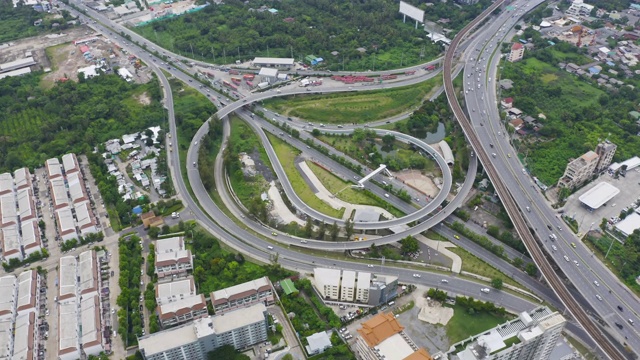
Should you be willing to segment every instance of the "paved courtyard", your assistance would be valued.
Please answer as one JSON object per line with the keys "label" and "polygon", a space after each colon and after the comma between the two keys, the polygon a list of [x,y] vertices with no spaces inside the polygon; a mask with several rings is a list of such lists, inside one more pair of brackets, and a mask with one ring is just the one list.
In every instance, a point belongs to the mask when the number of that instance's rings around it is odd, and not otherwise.
{"label": "paved courtyard", "polygon": [[[568,198],[563,209],[565,215],[574,219],[578,222],[579,232],[584,234],[591,229],[598,228],[603,218],[609,219],[614,216],[618,216],[624,207],[628,207],[634,202],[640,198],[640,167],[627,172],[625,177],[620,176],[617,180],[607,173],[600,176],[595,180],[577,191]],[[610,200],[604,205],[598,209],[591,211],[587,208],[579,201],[579,197],[601,182],[605,182],[611,184],[621,191],[620,193]]]}

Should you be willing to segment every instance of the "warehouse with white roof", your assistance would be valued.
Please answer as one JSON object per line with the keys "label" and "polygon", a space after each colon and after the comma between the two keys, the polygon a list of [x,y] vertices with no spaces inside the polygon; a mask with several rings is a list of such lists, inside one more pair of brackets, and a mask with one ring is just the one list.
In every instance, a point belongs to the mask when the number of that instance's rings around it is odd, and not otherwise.
{"label": "warehouse with white roof", "polygon": [[281,69],[286,70],[290,70],[294,65],[294,58],[280,58],[260,57],[255,57],[252,63],[253,67],[268,67]]}
{"label": "warehouse with white roof", "polygon": [[16,311],[17,283],[17,278],[13,275],[8,275],[0,278],[0,319],[11,319]]}
{"label": "warehouse with white roof", "polygon": [[79,172],[80,168],[76,155],[72,153],[70,153],[62,156],[62,163],[64,170],[65,174],[68,176],[73,173]]}
{"label": "warehouse with white roof", "polygon": [[21,273],[17,278],[17,301],[16,306],[18,315],[29,313],[35,313],[37,310],[37,306],[40,296],[38,290],[39,276],[36,270],[28,270]]}
{"label": "warehouse with white roof", "polygon": [[2,243],[3,254],[2,254],[5,261],[9,261],[10,259],[15,258],[22,260],[23,256],[21,250],[20,240],[19,235],[18,227],[15,223],[13,224],[7,225],[0,229],[0,243]]}
{"label": "warehouse with white roof", "polygon": [[193,258],[190,250],[185,248],[184,239],[183,237],[174,237],[170,238],[156,240],[155,257],[155,272],[159,278],[175,275],[187,274],[186,272],[193,269]]}
{"label": "warehouse with white roof", "polygon": [[14,188],[14,184],[13,179],[10,173],[3,173],[1,174],[0,175],[0,196],[10,193],[12,193]]}
{"label": "warehouse with white roof", "polygon": [[22,222],[21,227],[22,237],[21,242],[23,251],[26,258],[31,254],[42,250],[41,233],[38,225],[35,220],[28,220],[30,221]]}
{"label": "warehouse with white roof", "polygon": [[97,264],[96,252],[92,251],[85,251],[78,256],[78,292],[83,298],[98,295],[98,280],[99,270]]}
{"label": "warehouse with white roof", "polygon": [[91,296],[84,296],[81,302],[81,337],[80,341],[84,353],[88,356],[92,355],[97,356],[104,351],[104,347],[102,344],[102,337],[100,313],[100,305],[98,295]]}
{"label": "warehouse with white roof", "polygon": [[60,177],[60,178],[51,179],[49,184],[50,188],[50,193],[53,204],[54,209],[57,210],[64,207],[69,206],[70,202],[67,193],[67,189],[65,183],[64,178]]}
{"label": "warehouse with white roof", "polygon": [[20,221],[23,222],[30,220],[36,219],[37,216],[36,211],[32,188],[25,188],[17,192],[17,199]]}
{"label": "warehouse with white roof", "polygon": [[79,204],[74,204],[75,213],[77,221],[77,225],[79,229],[82,236],[86,236],[92,233],[98,233],[99,231],[97,227],[97,221],[92,211],[88,202],[84,202]]}
{"label": "warehouse with white roof", "polygon": [[74,172],[76,173],[67,174],[67,184],[70,197],[73,203],[78,203],[88,201],[89,199],[84,181],[83,182],[82,175],[78,172]]}
{"label": "warehouse with white roof", "polygon": [[75,360],[80,358],[80,350],[78,346],[79,342],[78,333],[78,307],[76,301],[59,303],[58,308],[59,317],[58,320],[58,358],[61,360]]}
{"label": "warehouse with white roof", "polygon": [[16,318],[15,325],[13,351],[13,355],[12,359],[23,359],[27,360],[36,359],[36,321],[36,314],[33,312],[20,315]]}

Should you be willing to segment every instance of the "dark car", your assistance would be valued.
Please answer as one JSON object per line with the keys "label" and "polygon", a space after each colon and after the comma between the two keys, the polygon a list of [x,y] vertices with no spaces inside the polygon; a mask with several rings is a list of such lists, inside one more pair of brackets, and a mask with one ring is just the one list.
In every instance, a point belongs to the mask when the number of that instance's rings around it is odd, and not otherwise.
{"label": "dark car", "polygon": [[619,311],[623,311],[623,309],[619,304],[617,307]]}
{"label": "dark car", "polygon": [[622,324],[615,322],[615,324],[619,329],[623,329],[623,328]]}

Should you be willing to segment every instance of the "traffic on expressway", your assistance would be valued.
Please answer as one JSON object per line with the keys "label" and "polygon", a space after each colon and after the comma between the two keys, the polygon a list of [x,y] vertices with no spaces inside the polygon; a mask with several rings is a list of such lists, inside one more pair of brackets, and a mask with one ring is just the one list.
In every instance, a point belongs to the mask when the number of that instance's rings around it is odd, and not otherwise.
{"label": "traffic on expressway", "polygon": [[[541,246],[562,270],[571,283],[585,298],[575,298],[558,294],[574,316],[611,358],[620,358],[617,350],[608,346],[609,342],[593,324],[591,319],[596,318],[608,324],[606,331],[622,343],[626,344],[637,353],[640,348],[640,338],[633,324],[639,321],[640,303],[598,260],[591,260],[592,254],[571,233],[562,230],[561,222],[537,190],[531,178],[515,156],[509,157],[514,153],[502,127],[497,109],[496,89],[498,56],[494,52],[522,14],[542,2],[537,0],[530,2],[520,11],[522,1],[514,2],[515,11],[498,15],[494,21],[489,22],[474,36],[473,41],[461,55],[466,61],[464,69],[464,93],[469,115],[468,119],[451,103],[461,123],[469,121],[469,127],[462,125],[470,140],[475,152],[487,170],[494,184],[507,184],[518,191],[508,191],[505,186],[496,185],[499,194],[534,259],[554,289],[565,285],[554,283],[552,270],[544,265],[546,255],[536,247]],[[263,259],[278,253],[280,262],[285,266],[306,271],[317,265],[366,269],[364,265],[310,256],[287,246],[276,246],[273,252],[266,248],[274,243],[264,240],[272,231],[268,229],[260,229],[261,238],[242,228],[229,218],[213,203],[199,180],[198,170],[188,165],[188,178],[199,204],[189,195],[179,171],[174,171],[176,185],[191,210],[200,223],[220,239],[232,244],[238,250]],[[531,303],[506,293],[480,293],[478,285],[466,280],[448,277],[449,283],[438,286],[452,292],[497,302],[513,310],[523,310],[531,307]],[[463,200],[458,198],[438,214],[426,220],[407,231],[376,240],[377,244],[397,241],[411,233],[421,232],[437,224],[452,212]],[[162,61],[131,43],[127,47],[154,67],[165,88],[166,106],[169,111],[171,133],[177,141],[170,90],[167,80],[157,68]],[[90,16],[100,22],[90,25],[105,34],[123,31],[132,36],[137,43],[150,44],[145,39],[92,11]],[[401,280],[434,285],[440,283],[441,277],[424,272],[420,279],[412,278],[413,271],[380,266],[380,272],[399,275]],[[254,94],[245,98],[246,102],[225,100],[228,105],[218,113],[223,117],[248,103],[275,96],[282,96],[300,92],[293,90],[289,92]],[[321,244],[311,243],[309,247],[338,250],[360,248],[367,244],[339,243]],[[187,164],[197,161],[197,140],[209,130],[206,124],[198,132],[189,149]],[[185,73],[188,69],[165,68],[173,76],[187,83],[193,78]],[[424,81],[427,73],[400,83],[386,86],[404,86]],[[171,154],[171,166],[175,169],[180,168],[178,152]],[[280,237],[278,241],[300,246],[298,238]],[[458,43],[465,34],[462,32],[450,48],[448,54],[454,52]],[[595,310],[595,314],[581,315],[585,306]],[[452,68],[445,58],[445,80]],[[626,324],[621,331],[611,325],[616,322]],[[345,87],[320,91],[354,91]],[[472,160],[469,171],[475,175],[476,162]],[[557,236],[557,241],[549,241],[550,232]],[[575,249],[569,245],[573,242],[579,243]],[[448,96],[456,97],[445,87]],[[372,90],[386,85],[367,87]],[[490,12],[485,12],[481,18],[487,17]],[[537,241],[532,237],[531,232],[535,233]],[[205,94],[205,89],[197,89]]]}
{"label": "traffic on expressway", "polygon": [[[575,318],[606,353],[611,358],[625,358],[619,348],[615,347],[604,332],[618,336],[618,341],[638,351],[638,335],[633,326],[637,319],[638,302],[612,274],[597,261],[584,261],[591,257],[585,246],[568,247],[570,242],[578,242],[574,235],[562,231],[562,225],[517,159],[509,154],[513,153],[497,113],[495,93],[495,71],[497,60],[496,50],[517,19],[543,1],[517,1],[509,5],[515,10],[507,11],[501,20],[490,22],[489,29],[476,39],[464,71],[464,91],[469,118],[465,114],[458,102],[449,73],[453,59],[453,50],[464,34],[477,24],[472,23],[456,37],[446,55],[444,64],[445,88],[449,102],[459,122],[485,168],[518,232],[534,260],[551,286]],[[564,274],[584,297],[574,298],[553,269],[542,248],[553,258]],[[601,328],[594,322],[594,314],[589,315],[585,310],[585,300],[609,326]],[[594,296],[590,294],[602,292],[600,284],[607,286],[609,294]],[[612,323],[621,321],[629,324],[621,329],[613,327]],[[569,254],[581,260],[569,261],[568,256],[560,254]],[[549,241],[550,232],[556,237],[559,241]],[[561,250],[555,252],[553,242],[557,243]],[[497,1],[491,8],[498,7],[502,1]],[[484,16],[494,9],[489,8]],[[621,288],[613,287],[617,283]]]}

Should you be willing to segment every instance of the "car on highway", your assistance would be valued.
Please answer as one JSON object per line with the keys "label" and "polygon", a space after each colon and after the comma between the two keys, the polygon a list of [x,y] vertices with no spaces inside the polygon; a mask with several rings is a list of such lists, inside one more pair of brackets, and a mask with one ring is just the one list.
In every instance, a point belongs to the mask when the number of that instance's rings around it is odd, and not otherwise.
{"label": "car on highway", "polygon": [[461,238],[457,235],[454,235],[454,238],[459,240]]}
{"label": "car on highway", "polygon": [[577,260],[575,260],[573,261],[575,265],[579,267],[580,266]]}
{"label": "car on highway", "polygon": [[623,310],[623,308],[619,305],[617,306],[618,310],[622,312]]}
{"label": "car on highway", "polygon": [[441,283],[448,283],[448,280],[444,279],[443,280],[442,278]]}
{"label": "car on highway", "polygon": [[574,248],[576,248],[576,244],[573,242],[572,241],[571,246]]}
{"label": "car on highway", "polygon": [[412,275],[414,276],[412,277],[416,278],[420,278],[421,276],[421,275],[416,273]]}
{"label": "car on highway", "polygon": [[272,250],[274,249],[274,247],[269,245],[268,247],[267,245],[267,249]]}
{"label": "car on highway", "polygon": [[595,279],[594,283],[598,288],[600,285],[598,281],[596,280]]}
{"label": "car on highway", "polygon": [[271,234],[272,236],[276,236],[279,235],[275,232],[272,232]]}
{"label": "car on highway", "polygon": [[601,301],[603,300],[601,296],[597,294],[595,295],[598,300]]}
{"label": "car on highway", "polygon": [[619,329],[623,329],[623,325],[617,322],[615,322],[615,324]]}
{"label": "car on highway", "polygon": [[367,267],[372,268],[375,266],[371,264],[368,264]]}
{"label": "car on highway", "polygon": [[633,327],[634,325],[634,321],[633,320],[629,318],[628,321]]}
{"label": "car on highway", "polygon": [[568,257],[569,256],[564,255],[563,257],[567,262],[570,261]]}
{"label": "car on highway", "polygon": [[555,251],[557,251],[557,247],[554,245],[552,245],[552,249]]}
{"label": "car on highway", "polygon": [[481,288],[480,291],[484,293],[489,293],[490,291],[490,289],[488,288]]}

